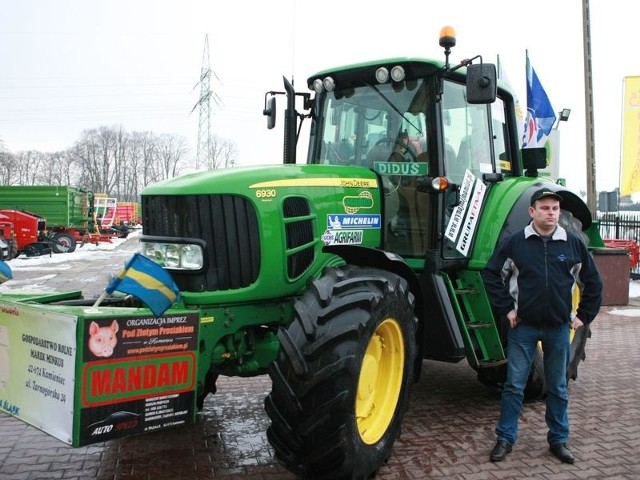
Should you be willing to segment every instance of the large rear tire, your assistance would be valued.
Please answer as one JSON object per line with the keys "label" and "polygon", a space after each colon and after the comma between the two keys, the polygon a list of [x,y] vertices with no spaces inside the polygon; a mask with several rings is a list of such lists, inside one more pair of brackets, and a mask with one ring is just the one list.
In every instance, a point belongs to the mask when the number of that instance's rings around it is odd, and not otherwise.
{"label": "large rear tire", "polygon": [[291,324],[279,332],[281,349],[268,371],[273,383],[272,391],[265,400],[265,409],[272,422],[266,433],[279,462],[302,478],[350,479],[369,479],[389,457],[394,442],[399,435],[402,419],[408,407],[413,368],[417,349],[415,336],[416,319],[413,313],[414,299],[405,280],[395,274],[377,269],[347,266],[328,269],[322,277],[311,282],[309,289],[296,304]]}

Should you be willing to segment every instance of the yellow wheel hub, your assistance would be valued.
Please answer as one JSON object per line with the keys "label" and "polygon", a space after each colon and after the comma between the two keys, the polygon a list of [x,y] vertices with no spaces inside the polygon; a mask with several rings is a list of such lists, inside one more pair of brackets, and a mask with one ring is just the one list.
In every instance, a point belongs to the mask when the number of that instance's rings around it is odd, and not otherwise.
{"label": "yellow wheel hub", "polygon": [[363,441],[367,444],[373,444],[381,439],[392,421],[402,387],[403,372],[405,356],[403,333],[396,319],[388,318],[380,324],[369,341],[362,363],[358,384],[355,408],[358,431]]}

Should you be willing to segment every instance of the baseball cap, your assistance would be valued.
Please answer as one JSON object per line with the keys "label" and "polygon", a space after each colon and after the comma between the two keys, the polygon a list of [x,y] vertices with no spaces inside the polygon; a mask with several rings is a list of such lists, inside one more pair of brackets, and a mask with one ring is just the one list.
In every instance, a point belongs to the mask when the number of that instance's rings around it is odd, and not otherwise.
{"label": "baseball cap", "polygon": [[530,202],[531,206],[538,200],[548,197],[554,198],[559,201],[563,201],[563,198],[557,193],[545,188],[536,191],[532,194]]}

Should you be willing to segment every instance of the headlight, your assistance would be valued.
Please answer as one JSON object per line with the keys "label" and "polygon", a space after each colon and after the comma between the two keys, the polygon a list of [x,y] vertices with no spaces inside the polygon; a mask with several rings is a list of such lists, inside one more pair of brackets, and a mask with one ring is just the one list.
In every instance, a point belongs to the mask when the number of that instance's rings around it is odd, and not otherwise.
{"label": "headlight", "polygon": [[141,253],[167,269],[178,270],[201,270],[204,266],[204,255],[202,246],[197,244],[185,243],[144,242],[142,242]]}

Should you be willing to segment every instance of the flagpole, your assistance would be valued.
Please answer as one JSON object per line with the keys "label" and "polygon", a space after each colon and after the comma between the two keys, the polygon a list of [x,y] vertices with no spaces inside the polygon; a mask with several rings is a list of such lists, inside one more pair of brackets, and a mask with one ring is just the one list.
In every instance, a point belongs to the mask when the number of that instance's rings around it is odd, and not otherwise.
{"label": "flagpole", "polygon": [[92,308],[95,308],[99,306],[102,301],[103,301],[107,294],[104,290],[93,305]]}
{"label": "flagpole", "polygon": [[593,118],[593,99],[591,65],[590,26],[589,0],[582,0],[583,14],[583,41],[584,63],[585,110],[586,148],[587,205],[593,218],[596,214],[596,175]]}
{"label": "flagpole", "polygon": [[[101,294],[96,300],[92,308],[94,308],[98,307],[103,300],[104,300],[107,295],[107,288],[105,288]],[[122,278],[125,275],[129,262],[129,260],[114,279]]]}

